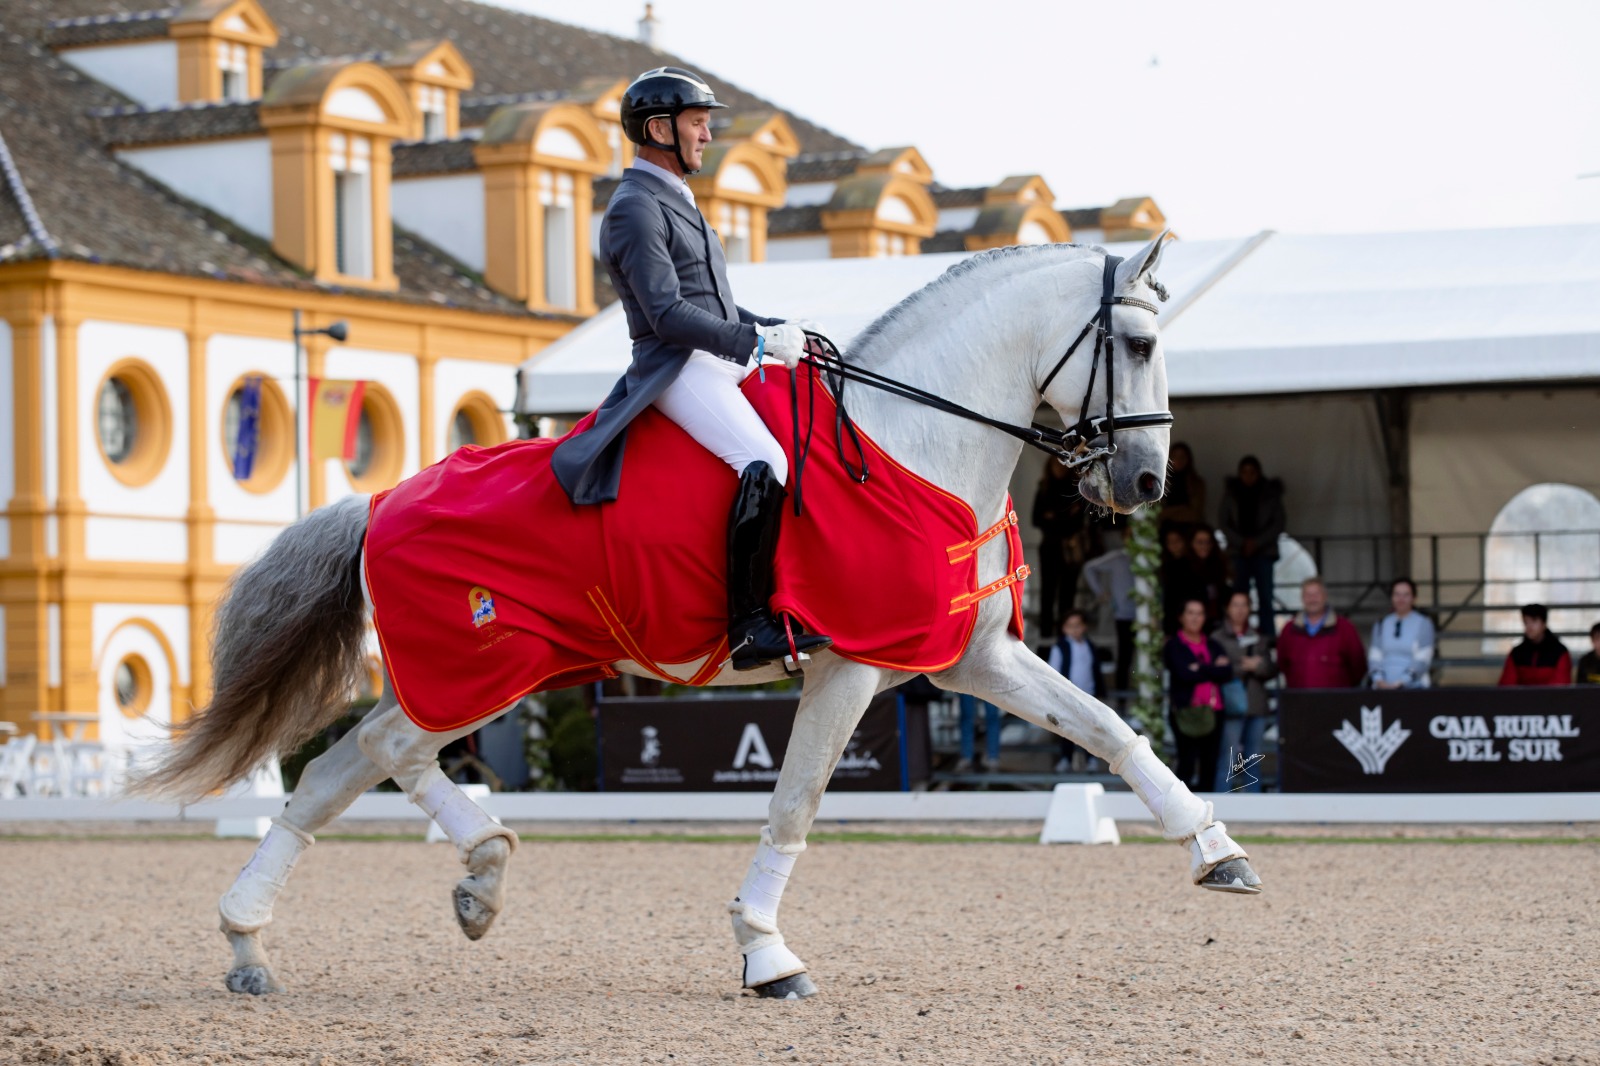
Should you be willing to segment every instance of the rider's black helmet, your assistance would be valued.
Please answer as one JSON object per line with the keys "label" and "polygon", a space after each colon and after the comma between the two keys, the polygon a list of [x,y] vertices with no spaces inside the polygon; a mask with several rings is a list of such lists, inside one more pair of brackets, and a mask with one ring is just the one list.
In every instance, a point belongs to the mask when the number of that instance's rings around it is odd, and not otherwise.
{"label": "rider's black helmet", "polygon": [[648,119],[664,116],[675,121],[678,114],[690,108],[721,109],[728,106],[717,101],[711,88],[696,74],[683,68],[668,66],[644,72],[629,85],[623,94],[620,106],[622,126],[627,139],[636,144],[674,152],[687,172],[679,147],[676,123],[672,122],[674,143],[668,144],[650,140],[647,130]]}

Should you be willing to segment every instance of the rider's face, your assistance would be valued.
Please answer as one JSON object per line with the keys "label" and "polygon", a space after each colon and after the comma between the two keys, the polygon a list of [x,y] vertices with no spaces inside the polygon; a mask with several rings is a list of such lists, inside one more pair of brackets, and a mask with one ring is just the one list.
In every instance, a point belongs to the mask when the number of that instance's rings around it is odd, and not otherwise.
{"label": "rider's face", "polygon": [[680,113],[676,119],[679,145],[684,162],[690,170],[699,170],[702,166],[704,149],[713,139],[709,126],[711,111],[706,108],[690,108]]}

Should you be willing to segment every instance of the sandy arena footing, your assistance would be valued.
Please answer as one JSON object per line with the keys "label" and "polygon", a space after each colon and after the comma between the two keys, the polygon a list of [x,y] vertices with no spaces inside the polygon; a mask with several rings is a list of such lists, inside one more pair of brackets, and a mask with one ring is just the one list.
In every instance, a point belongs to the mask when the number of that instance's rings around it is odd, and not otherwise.
{"label": "sandy arena footing", "polygon": [[[409,839],[324,839],[303,858],[265,936],[288,992],[255,1000],[223,990],[229,952],[216,927],[216,903],[253,843],[174,837],[172,825],[0,825],[0,889],[10,906],[0,945],[0,1062],[84,1064],[367,1063],[1127,1063],[1209,1062],[1600,1064],[1600,836],[1593,827],[1281,827],[1251,850],[1268,892],[1258,899],[1207,893],[1188,885],[1183,851],[1163,842],[1114,847],[1034,846],[1038,826],[916,826],[920,840],[845,840],[835,834],[895,828],[820,825],[784,900],[783,929],[823,991],[815,1000],[776,1004],[742,994],[724,905],[741,878],[754,837],[753,826],[531,826],[513,861],[508,910],[485,940],[469,944],[454,926],[448,892],[461,871],[450,848]],[[420,836],[420,824],[348,824],[337,829]],[[730,838],[685,842],[632,839],[651,832]]]}

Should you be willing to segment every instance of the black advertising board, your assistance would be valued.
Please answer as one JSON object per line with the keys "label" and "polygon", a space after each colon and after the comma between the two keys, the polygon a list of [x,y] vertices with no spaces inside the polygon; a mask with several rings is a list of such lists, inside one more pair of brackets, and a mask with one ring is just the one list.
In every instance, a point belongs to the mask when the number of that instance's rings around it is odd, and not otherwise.
{"label": "black advertising board", "polygon": [[[734,698],[618,699],[601,701],[597,712],[600,749],[600,786],[602,791],[771,791],[777,782],[798,702],[791,698]],[[869,705],[828,786],[832,790],[899,791],[906,787],[902,779],[902,706],[893,692],[880,695]]]}
{"label": "black advertising board", "polygon": [[1527,792],[1600,790],[1600,687],[1544,687],[1536,688],[1448,688],[1417,690],[1289,690],[1279,696],[1281,787],[1284,792]]}

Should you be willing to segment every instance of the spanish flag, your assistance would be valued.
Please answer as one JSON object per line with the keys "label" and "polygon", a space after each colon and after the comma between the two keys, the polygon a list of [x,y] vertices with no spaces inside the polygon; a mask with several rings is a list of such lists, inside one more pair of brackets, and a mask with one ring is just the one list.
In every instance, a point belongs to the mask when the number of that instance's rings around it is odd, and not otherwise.
{"label": "spanish flag", "polygon": [[308,423],[310,457],[313,462],[333,458],[348,460],[354,457],[365,382],[309,378],[310,416]]}

